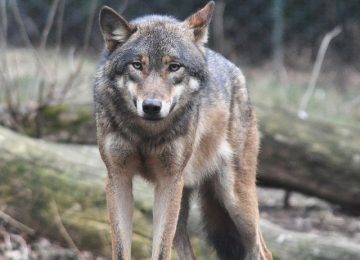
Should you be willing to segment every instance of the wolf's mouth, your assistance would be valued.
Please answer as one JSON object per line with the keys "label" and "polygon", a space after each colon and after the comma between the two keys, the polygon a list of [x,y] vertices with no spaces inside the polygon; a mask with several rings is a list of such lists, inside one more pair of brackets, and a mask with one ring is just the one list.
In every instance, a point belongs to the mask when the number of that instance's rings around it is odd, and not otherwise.
{"label": "wolf's mouth", "polygon": [[171,104],[171,106],[169,110],[169,114],[170,114],[176,105],[178,103],[174,102]]}
{"label": "wolf's mouth", "polygon": [[159,121],[165,118],[158,116],[143,116],[142,118],[147,121]]}

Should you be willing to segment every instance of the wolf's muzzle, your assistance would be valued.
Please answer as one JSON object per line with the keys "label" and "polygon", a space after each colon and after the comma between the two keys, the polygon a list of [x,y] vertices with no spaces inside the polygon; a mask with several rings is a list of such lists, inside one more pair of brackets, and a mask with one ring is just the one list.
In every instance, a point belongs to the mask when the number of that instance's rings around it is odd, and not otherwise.
{"label": "wolf's muzzle", "polygon": [[160,114],[162,106],[162,102],[160,100],[156,99],[145,99],[142,104],[143,111],[146,119],[155,120],[161,119]]}

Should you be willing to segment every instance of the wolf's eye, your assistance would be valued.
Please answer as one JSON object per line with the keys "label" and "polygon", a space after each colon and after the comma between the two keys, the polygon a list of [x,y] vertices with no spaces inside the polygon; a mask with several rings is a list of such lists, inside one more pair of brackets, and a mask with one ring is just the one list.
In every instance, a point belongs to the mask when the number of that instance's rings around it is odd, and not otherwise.
{"label": "wolf's eye", "polygon": [[135,69],[140,70],[142,70],[142,64],[139,62],[133,62],[132,65]]}
{"label": "wolf's eye", "polygon": [[177,63],[171,63],[168,68],[170,72],[174,72],[179,70],[181,66],[181,65]]}

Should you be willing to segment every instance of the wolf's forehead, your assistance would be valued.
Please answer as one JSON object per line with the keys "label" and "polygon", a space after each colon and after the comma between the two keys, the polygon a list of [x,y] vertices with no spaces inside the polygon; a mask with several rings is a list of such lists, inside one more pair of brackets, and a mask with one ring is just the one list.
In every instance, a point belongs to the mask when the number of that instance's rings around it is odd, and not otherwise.
{"label": "wolf's forehead", "polygon": [[167,49],[171,50],[176,47],[176,43],[180,43],[179,42],[184,35],[185,31],[180,21],[174,18],[169,16],[155,15],[147,15],[149,16],[140,17],[130,22],[137,27],[137,31],[136,35],[138,39],[138,43],[144,47],[152,50],[156,49],[160,51],[164,51]]}
{"label": "wolf's forehead", "polygon": [[137,38],[133,43],[139,51],[150,56],[159,56],[166,55],[175,56],[179,56],[184,50],[186,43],[180,32],[174,30],[170,30],[161,26],[153,26],[155,27],[144,28],[138,33]]}
{"label": "wolf's forehead", "polygon": [[180,24],[180,21],[175,18],[170,16],[160,15],[148,15],[146,16],[140,17],[135,19],[131,21],[131,24],[138,26],[147,26],[147,25],[151,26],[155,24],[155,23],[170,24]]}

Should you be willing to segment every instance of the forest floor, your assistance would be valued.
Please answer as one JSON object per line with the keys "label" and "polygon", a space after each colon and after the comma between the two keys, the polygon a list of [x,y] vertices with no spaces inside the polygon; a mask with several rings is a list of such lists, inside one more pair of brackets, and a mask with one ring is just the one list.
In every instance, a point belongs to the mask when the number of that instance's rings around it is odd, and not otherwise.
{"label": "forest floor", "polygon": [[298,193],[291,193],[289,200],[289,207],[284,207],[284,201],[285,191],[277,189],[259,188],[258,191],[261,217],[279,225],[284,228],[287,229],[301,232],[325,235],[337,235],[345,237],[354,242],[360,244],[360,217],[347,214],[337,207],[322,200],[313,197],[309,197]]}
{"label": "forest floor", "polygon": [[[264,188],[258,188],[261,217],[279,225],[286,229],[302,232],[315,234],[337,236],[347,238],[353,242],[360,243],[360,217],[348,215],[330,204],[321,200],[296,193],[291,193],[289,200],[289,205],[286,209],[284,206],[284,198],[285,192],[281,190]],[[90,252],[86,251],[78,252],[72,249],[64,247],[57,242],[38,235],[27,235],[19,231],[17,227],[12,225],[0,217],[0,260],[17,259],[65,259],[100,260],[105,258],[99,256],[95,256]],[[28,258],[23,257],[28,255]]]}

